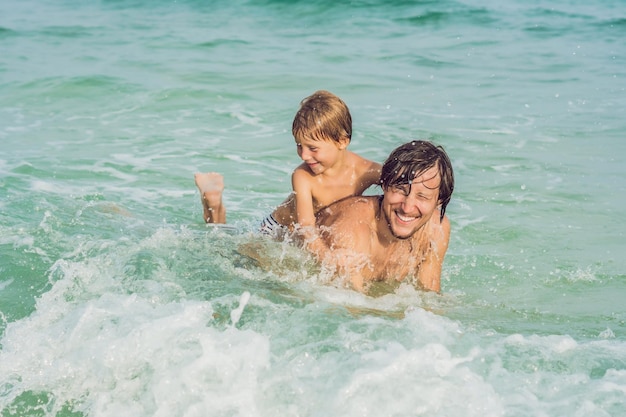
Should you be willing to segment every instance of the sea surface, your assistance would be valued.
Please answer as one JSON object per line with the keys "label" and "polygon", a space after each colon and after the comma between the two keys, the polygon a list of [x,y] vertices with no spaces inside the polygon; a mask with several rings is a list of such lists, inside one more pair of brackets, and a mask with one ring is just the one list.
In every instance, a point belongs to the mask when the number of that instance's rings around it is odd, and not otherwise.
{"label": "sea surface", "polygon": [[[442,0],[438,1],[328,0],[1,0],[0,5],[0,416],[325,417],[472,417],[617,417],[626,415],[626,5],[623,0]],[[290,125],[301,100],[319,88],[341,96],[352,111],[354,132],[350,149],[381,163],[393,148],[412,139],[428,139],[445,147],[455,167],[456,187],[448,211],[453,233],[443,269],[441,294],[420,292],[406,285],[377,298],[356,293],[329,279],[300,249],[287,243],[268,242],[257,235],[258,222],[290,193],[290,173],[299,163]],[[225,177],[229,227],[205,226],[194,172],[220,171]],[[268,263],[259,266],[240,252],[246,245],[262,246]]]}

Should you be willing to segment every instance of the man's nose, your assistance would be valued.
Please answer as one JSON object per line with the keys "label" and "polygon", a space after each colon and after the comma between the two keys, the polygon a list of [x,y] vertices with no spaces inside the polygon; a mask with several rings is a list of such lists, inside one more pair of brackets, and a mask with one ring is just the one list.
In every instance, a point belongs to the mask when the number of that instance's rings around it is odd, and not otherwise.
{"label": "man's nose", "polygon": [[406,213],[411,213],[419,210],[417,197],[412,195],[413,194],[406,195],[402,203],[402,210]]}
{"label": "man's nose", "polygon": [[306,160],[310,158],[310,151],[307,151],[309,150],[303,148],[300,153],[300,156],[302,160]]}

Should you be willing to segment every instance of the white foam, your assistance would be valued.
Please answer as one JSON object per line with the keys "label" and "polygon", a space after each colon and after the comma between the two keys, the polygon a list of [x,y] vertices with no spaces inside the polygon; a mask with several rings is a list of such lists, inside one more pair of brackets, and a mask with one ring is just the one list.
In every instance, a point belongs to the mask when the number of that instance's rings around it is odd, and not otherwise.
{"label": "white foam", "polygon": [[231,321],[233,328],[238,323],[240,319],[244,309],[246,305],[250,299],[250,292],[246,291],[241,295],[238,307],[232,310],[230,314]]}
{"label": "white foam", "polygon": [[83,303],[68,303],[47,294],[39,303],[37,311],[28,318],[8,325],[0,354],[0,384],[6,392],[4,400],[8,404],[21,393],[26,391],[54,393],[56,411],[67,401],[79,400],[75,408],[90,415],[102,416],[181,415],[200,415],[207,410],[237,411],[245,414],[254,409],[258,375],[269,365],[268,338],[253,332],[230,328],[222,331],[208,326],[213,319],[213,310],[209,302],[187,301],[157,305],[136,295],[119,295],[107,293]]}
{"label": "white foam", "polygon": [[[473,360],[472,353],[468,356],[455,356],[442,344],[433,343],[420,347],[407,348],[391,341],[385,350],[380,350],[362,357],[362,366],[345,386],[341,388],[340,395],[335,400],[334,408],[337,415],[456,415],[461,409],[464,416],[501,416],[504,412],[504,408],[495,390],[478,374],[465,364]],[[420,381],[419,388],[415,386],[415,381]]]}

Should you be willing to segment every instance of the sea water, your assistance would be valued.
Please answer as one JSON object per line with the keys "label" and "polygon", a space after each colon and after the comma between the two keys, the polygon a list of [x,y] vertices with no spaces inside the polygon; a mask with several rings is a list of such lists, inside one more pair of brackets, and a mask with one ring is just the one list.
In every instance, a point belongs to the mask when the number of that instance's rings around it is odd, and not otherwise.
{"label": "sea water", "polygon": [[[2,0],[0,8],[0,416],[12,416],[594,416],[626,416],[626,43],[626,4],[621,0],[443,0],[439,1],[121,0]],[[258,222],[290,192],[290,173],[299,163],[290,129],[299,101],[319,88],[330,90],[344,99],[353,114],[354,132],[350,150],[381,163],[393,148],[412,139],[429,139],[445,147],[455,167],[456,187],[448,210],[453,232],[442,275],[442,294],[424,293],[405,285],[379,297],[367,297],[336,284],[294,245],[267,242],[257,235]],[[204,225],[194,172],[223,172],[229,228]],[[260,267],[240,252],[245,245],[264,246],[267,262]]]}

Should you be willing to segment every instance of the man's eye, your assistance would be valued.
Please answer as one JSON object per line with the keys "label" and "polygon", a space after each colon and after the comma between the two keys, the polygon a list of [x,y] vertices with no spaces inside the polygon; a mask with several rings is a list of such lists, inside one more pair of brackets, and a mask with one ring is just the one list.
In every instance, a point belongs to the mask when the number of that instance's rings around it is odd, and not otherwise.
{"label": "man's eye", "polygon": [[401,185],[397,184],[392,186],[392,190],[397,193],[400,193],[406,196],[409,194],[410,190],[409,186],[407,185]]}

